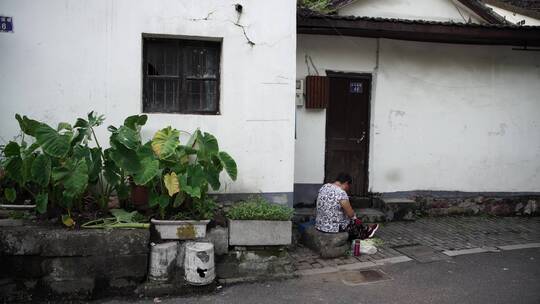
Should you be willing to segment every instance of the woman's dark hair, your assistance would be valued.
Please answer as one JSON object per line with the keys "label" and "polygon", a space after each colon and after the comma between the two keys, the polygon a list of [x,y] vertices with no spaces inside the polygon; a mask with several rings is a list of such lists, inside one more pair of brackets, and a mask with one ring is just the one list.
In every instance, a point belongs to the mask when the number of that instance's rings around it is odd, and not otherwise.
{"label": "woman's dark hair", "polygon": [[347,173],[342,172],[338,174],[336,178],[336,181],[340,181],[338,182],[343,183],[349,182],[347,183],[352,184],[352,179],[351,175]]}

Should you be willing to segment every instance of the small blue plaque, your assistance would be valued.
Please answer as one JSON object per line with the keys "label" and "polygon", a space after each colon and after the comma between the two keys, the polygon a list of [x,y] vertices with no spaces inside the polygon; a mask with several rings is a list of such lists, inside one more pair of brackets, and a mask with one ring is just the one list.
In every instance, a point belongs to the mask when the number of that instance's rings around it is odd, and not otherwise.
{"label": "small blue plaque", "polygon": [[361,82],[351,82],[350,85],[350,93],[362,93],[363,91],[363,87]]}
{"label": "small blue plaque", "polygon": [[0,16],[0,32],[13,32],[13,18],[11,17],[4,16]]}

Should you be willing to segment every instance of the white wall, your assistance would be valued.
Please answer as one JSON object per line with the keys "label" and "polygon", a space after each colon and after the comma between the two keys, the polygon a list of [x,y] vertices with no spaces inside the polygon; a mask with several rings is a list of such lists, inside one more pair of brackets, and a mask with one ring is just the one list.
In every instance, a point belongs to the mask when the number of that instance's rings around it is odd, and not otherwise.
{"label": "white wall", "polygon": [[482,19],[475,14],[456,0],[364,0],[358,0],[338,10],[338,15],[349,16],[362,16],[405,19],[414,20],[449,21],[460,22],[468,22],[469,18],[474,22],[482,22]]}
{"label": "white wall", "polygon": [[[222,38],[221,96],[219,116],[203,115],[151,114],[143,135],[150,137],[157,129],[169,125],[187,131],[199,127],[216,135],[223,150],[228,150],[238,163],[239,177],[238,182],[225,184],[223,191],[235,193],[250,192],[291,192],[293,187],[294,123],[294,96],[296,28],[296,10],[294,1],[218,0],[162,0],[158,1],[102,0],[53,0],[49,1],[5,0],[0,3],[0,14],[14,17],[14,33],[0,33],[0,103],[1,141],[7,141],[19,131],[13,114],[20,113],[49,122],[70,121],[93,110],[106,115],[106,124],[120,124],[124,117],[141,112],[141,91],[142,33],[211,37]],[[242,3],[244,10],[240,23],[246,25],[247,35],[257,44],[252,47],[248,45],[241,28],[233,24],[237,19],[234,3]],[[106,142],[108,134],[105,125],[98,134],[102,142]]]}
{"label": "white wall", "polygon": [[[298,35],[297,63],[299,79],[305,75],[304,53],[311,55],[319,70],[329,69],[356,72],[372,71],[374,75],[374,90],[372,94],[372,112],[370,150],[370,190],[376,192],[420,190],[485,191],[540,191],[540,53],[513,51],[511,47],[497,46],[475,46],[381,40],[377,61],[376,40],[346,37],[331,37]],[[312,112],[297,108],[297,137],[295,182],[300,183],[321,183],[324,176],[324,135],[325,115],[324,111]]]}
{"label": "white wall", "polygon": [[540,24],[540,20],[530,17],[526,16],[504,9],[498,7],[493,5],[487,4],[485,5],[491,8],[498,14],[502,16],[507,20],[515,24],[524,20],[526,22],[522,25],[533,26],[539,26]]}

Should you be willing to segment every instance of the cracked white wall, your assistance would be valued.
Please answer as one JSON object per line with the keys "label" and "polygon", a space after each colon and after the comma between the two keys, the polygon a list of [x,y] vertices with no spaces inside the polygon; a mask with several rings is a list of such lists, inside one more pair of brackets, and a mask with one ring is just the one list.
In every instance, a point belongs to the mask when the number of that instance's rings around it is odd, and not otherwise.
{"label": "cracked white wall", "polygon": [[[319,71],[331,70],[353,72],[372,72],[373,76],[370,141],[369,187],[372,192],[384,192],[418,190],[480,191],[540,191],[540,52],[513,51],[510,46],[481,46],[410,42],[381,39],[378,53],[376,39],[299,35],[297,54],[297,78],[304,79],[307,73],[304,57],[309,54]],[[320,110],[307,110],[300,106],[297,110],[297,130],[295,172],[295,183],[322,183],[324,176],[324,148],[325,112]]]}
{"label": "cracked white wall", "polygon": [[[233,184],[224,179],[223,191],[234,193],[257,192],[293,192],[295,46],[296,42],[296,7],[294,1],[284,0],[270,1],[180,0],[142,1],[120,0],[55,0],[47,1],[5,0],[0,3],[0,13],[14,18],[14,33],[0,33],[0,107],[0,135],[3,143],[16,135],[19,129],[13,114],[20,113],[52,123],[63,121],[74,122],[75,118],[93,110],[106,115],[106,124],[97,134],[103,143],[107,141],[106,125],[119,125],[124,117],[141,112],[142,33],[184,36],[212,37],[222,39],[220,115],[150,114],[148,123],[144,130],[144,137],[149,138],[157,129],[168,125],[185,130],[194,130],[197,126],[218,136],[222,149],[227,150],[237,161],[239,169],[239,180]],[[239,21],[234,6],[237,2],[243,4],[243,14]],[[246,34],[256,45],[250,46],[237,22],[245,27]]]}

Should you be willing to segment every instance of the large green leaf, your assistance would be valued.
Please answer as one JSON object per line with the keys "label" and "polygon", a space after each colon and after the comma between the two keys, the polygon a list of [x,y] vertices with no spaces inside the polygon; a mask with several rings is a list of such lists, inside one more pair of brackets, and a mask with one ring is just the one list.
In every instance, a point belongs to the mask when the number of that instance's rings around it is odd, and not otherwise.
{"label": "large green leaf", "polygon": [[114,148],[111,148],[109,151],[110,158],[114,161],[117,166],[130,174],[132,174],[141,170],[141,164],[137,155],[136,151],[128,149],[122,145],[119,145]]}
{"label": "large green leaf", "polygon": [[138,185],[145,185],[158,175],[159,171],[159,160],[147,157],[140,160],[140,166],[140,170],[139,170],[133,174],[133,181]]}
{"label": "large green leaf", "polygon": [[103,175],[108,183],[114,185],[120,182],[120,176],[121,172],[119,167],[115,164],[115,162],[108,157],[110,150],[106,150],[105,155],[105,160],[103,166]]}
{"label": "large green leaf", "polygon": [[133,176],[134,182],[138,185],[145,185],[149,182],[155,177],[159,174],[159,161],[156,159],[152,150],[150,142],[149,142],[139,148],[136,153],[139,163],[139,171],[133,172]]}
{"label": "large green leaf", "polygon": [[10,158],[6,161],[5,166],[5,171],[7,176],[21,185],[25,184],[24,183],[24,180],[22,172],[23,166],[23,160],[18,156]]}
{"label": "large green leaf", "polygon": [[169,126],[156,132],[152,140],[152,148],[155,154],[161,159],[165,159],[169,158],[174,154],[176,149],[180,144],[179,137],[180,131],[173,129]]}
{"label": "large green leaf", "polygon": [[40,193],[35,197],[36,209],[38,212],[42,214],[46,212],[47,211],[48,199],[48,193],[44,192],[46,193]]}
{"label": "large green leaf", "polygon": [[31,171],[33,163],[36,158],[35,154],[30,154],[23,159],[22,168],[22,172],[21,170],[22,175],[22,179],[25,184],[31,180],[32,180],[32,171]]}
{"label": "large green leaf", "polygon": [[219,159],[220,159],[223,166],[228,174],[232,180],[236,180],[237,176],[237,167],[236,163],[232,157],[227,153],[222,151],[221,150],[218,154]]}
{"label": "large green leaf", "polygon": [[116,140],[127,148],[133,150],[137,149],[138,146],[139,148],[140,142],[140,137],[138,132],[130,128],[123,126],[121,126],[117,131],[117,133]]}
{"label": "large green leaf", "polygon": [[11,188],[6,188],[4,191],[4,195],[7,201],[13,203],[15,200],[17,196],[15,189]]}
{"label": "large green leaf", "polygon": [[21,117],[19,114],[16,114],[15,117],[18,122],[22,132],[28,135],[35,137],[35,133],[36,129],[40,124],[38,121],[30,119],[26,116]]}
{"label": "large green leaf", "polygon": [[219,189],[221,185],[219,179],[219,172],[216,168],[212,167],[207,167],[206,170],[205,175],[206,173],[206,178],[208,182],[211,186],[213,190],[219,190]]}
{"label": "large green leaf", "polygon": [[[205,132],[199,138],[199,145],[200,143],[204,147],[205,153],[209,155],[217,153],[219,151],[219,147],[217,139],[212,134]],[[199,133],[200,135],[200,130]]]}
{"label": "large green leaf", "polygon": [[188,167],[187,172],[188,180],[190,185],[194,187],[204,188],[206,184],[206,175],[202,166],[197,164],[198,165],[192,165]]}
{"label": "large green leaf", "polygon": [[46,124],[40,123],[35,130],[35,135],[37,142],[41,145],[43,152],[51,156],[59,158],[63,158],[69,152],[70,146],[71,136],[68,134],[60,134],[55,130]]}
{"label": "large green leaf", "polygon": [[201,188],[197,186],[193,186],[188,183],[188,178],[186,174],[183,174],[179,176],[180,187],[182,191],[186,193],[193,198],[201,198]]}
{"label": "large green leaf", "polygon": [[89,155],[90,157],[86,159],[88,167],[89,167],[89,182],[93,183],[97,181],[102,171],[103,165],[102,155],[101,148],[95,147],[94,148],[90,148],[90,153]]}
{"label": "large green leaf", "polygon": [[45,187],[49,184],[51,175],[52,166],[50,158],[46,155],[40,153],[32,163],[31,172],[32,179],[38,184],[43,187]]}
{"label": "large green leaf", "polygon": [[127,117],[124,121],[124,125],[129,128],[133,130],[138,131],[140,130],[141,126],[145,125],[147,121],[147,115],[134,115]]}
{"label": "large green leaf", "polygon": [[76,162],[69,175],[68,175],[63,183],[65,190],[63,195],[74,198],[84,193],[86,190],[88,183],[88,167],[85,160],[83,159]]}
{"label": "large green leaf", "polygon": [[20,147],[18,143],[13,141],[10,141],[4,148],[3,152],[5,157],[9,157],[16,156],[20,155]]}

